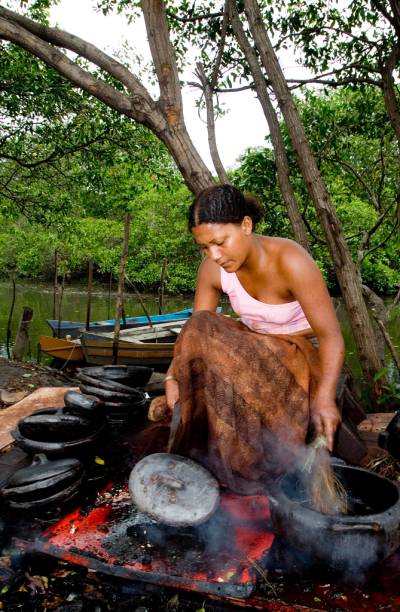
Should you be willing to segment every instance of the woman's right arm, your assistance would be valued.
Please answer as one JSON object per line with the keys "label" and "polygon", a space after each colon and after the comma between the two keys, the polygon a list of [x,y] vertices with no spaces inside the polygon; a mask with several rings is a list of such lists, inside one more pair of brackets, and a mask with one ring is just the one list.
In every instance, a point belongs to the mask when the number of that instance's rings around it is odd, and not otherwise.
{"label": "woman's right arm", "polygon": [[[221,293],[222,293],[220,277],[220,267],[206,256],[200,265],[197,277],[196,288],[193,311],[196,312],[200,310],[204,310],[215,311],[218,305]],[[177,377],[177,373],[174,368],[174,359],[167,370],[165,382],[165,390],[168,408],[172,411],[176,402],[179,400],[179,391]]]}
{"label": "woman's right arm", "polygon": [[194,300],[194,312],[201,310],[215,311],[218,305],[222,291],[220,272],[221,268],[213,261],[205,256],[199,268],[197,277],[195,297]]}

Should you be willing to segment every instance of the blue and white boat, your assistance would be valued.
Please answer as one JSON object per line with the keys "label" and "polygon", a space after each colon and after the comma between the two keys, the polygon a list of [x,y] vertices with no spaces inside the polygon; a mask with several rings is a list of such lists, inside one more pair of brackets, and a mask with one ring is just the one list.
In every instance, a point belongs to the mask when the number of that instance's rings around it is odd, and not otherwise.
{"label": "blue and white boat", "polygon": [[[125,322],[121,319],[120,325],[126,324],[125,328],[132,328],[155,323],[160,323],[186,320],[192,315],[192,309],[186,309],[174,312],[158,315],[126,317]],[[62,338],[69,336],[72,338],[78,338],[82,330],[86,330],[86,324],[83,322],[50,319],[46,321],[52,330],[55,337]],[[114,330],[115,321],[113,318],[108,320],[90,322],[88,331],[107,332]]]}

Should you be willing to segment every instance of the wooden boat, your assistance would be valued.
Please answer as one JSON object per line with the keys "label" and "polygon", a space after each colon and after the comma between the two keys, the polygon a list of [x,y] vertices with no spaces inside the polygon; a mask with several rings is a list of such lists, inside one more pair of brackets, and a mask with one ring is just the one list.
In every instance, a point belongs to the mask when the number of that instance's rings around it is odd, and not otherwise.
{"label": "wooden boat", "polygon": [[[152,323],[160,323],[172,321],[186,320],[192,315],[192,309],[186,309],[159,315],[128,317],[125,320],[127,329],[149,324],[149,317]],[[59,338],[64,338],[69,335],[72,338],[77,338],[85,327],[86,323],[77,321],[57,320],[50,319],[46,321],[55,336]],[[108,332],[114,331],[115,319],[100,321],[93,321],[89,323],[89,331]],[[123,319],[119,323],[123,325]]]}
{"label": "wooden boat", "polygon": [[[117,363],[129,365],[147,365],[161,371],[166,370],[172,359],[175,341],[186,321],[178,321],[149,326],[143,326],[139,328],[127,330],[121,330],[117,354]],[[88,364],[104,365],[112,363],[113,355],[113,332],[106,333],[83,332],[80,339],[85,360]]]}
{"label": "wooden boat", "polygon": [[43,335],[39,337],[39,343],[40,351],[48,355],[54,359],[71,362],[81,362],[85,359],[81,344],[79,339],[67,340],[63,338],[57,338],[50,336],[45,336]]}

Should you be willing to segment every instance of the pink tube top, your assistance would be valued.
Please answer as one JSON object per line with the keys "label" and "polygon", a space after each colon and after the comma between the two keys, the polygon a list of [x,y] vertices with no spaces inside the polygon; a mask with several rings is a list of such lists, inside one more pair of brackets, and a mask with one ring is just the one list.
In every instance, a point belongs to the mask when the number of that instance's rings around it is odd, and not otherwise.
{"label": "pink tube top", "polygon": [[239,315],[242,322],[251,329],[259,333],[272,334],[290,334],[311,328],[300,304],[297,300],[289,303],[277,304],[269,304],[261,302],[254,298],[244,289],[235,273],[228,273],[221,267],[221,283],[222,289],[229,297],[232,308]]}

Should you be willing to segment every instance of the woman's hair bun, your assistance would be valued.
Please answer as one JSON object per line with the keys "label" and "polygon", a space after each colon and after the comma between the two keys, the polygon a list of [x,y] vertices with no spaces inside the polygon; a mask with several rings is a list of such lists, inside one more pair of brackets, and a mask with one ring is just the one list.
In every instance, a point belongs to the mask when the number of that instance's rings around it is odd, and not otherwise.
{"label": "woman's hair bun", "polygon": [[244,194],[237,188],[231,185],[225,184],[208,187],[198,194],[189,209],[188,221],[189,231],[194,227],[203,223],[241,223],[245,216],[249,216],[253,222],[253,228],[263,217],[263,211],[261,205],[255,197],[249,194]]}

